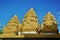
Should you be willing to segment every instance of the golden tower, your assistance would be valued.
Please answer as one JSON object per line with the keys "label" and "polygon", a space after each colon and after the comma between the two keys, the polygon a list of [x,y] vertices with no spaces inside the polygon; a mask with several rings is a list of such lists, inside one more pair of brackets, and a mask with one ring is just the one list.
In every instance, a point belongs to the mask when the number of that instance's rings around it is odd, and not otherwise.
{"label": "golden tower", "polygon": [[21,25],[17,16],[16,15],[8,22],[7,26],[4,27],[4,29],[3,33],[9,35],[13,35],[18,34],[18,33],[20,30]]}
{"label": "golden tower", "polygon": [[38,19],[36,13],[35,13],[33,8],[31,8],[26,14],[24,17],[22,24],[21,32],[25,32],[26,33],[30,32],[33,33],[31,32],[36,33],[36,28],[40,28],[40,27],[38,23]]}
{"label": "golden tower", "polygon": [[50,13],[52,12],[48,12],[48,13],[44,18],[42,25],[42,33],[58,33],[58,28],[56,20],[52,14]]}

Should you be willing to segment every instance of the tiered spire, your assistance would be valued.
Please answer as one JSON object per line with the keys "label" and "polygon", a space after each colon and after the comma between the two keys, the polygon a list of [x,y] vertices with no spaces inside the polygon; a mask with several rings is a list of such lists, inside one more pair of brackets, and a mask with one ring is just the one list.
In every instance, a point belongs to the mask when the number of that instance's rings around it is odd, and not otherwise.
{"label": "tiered spire", "polygon": [[9,33],[7,34],[11,33],[15,33],[16,31],[20,31],[20,27],[21,25],[17,16],[16,14],[8,23],[6,27],[4,29],[4,33]]}
{"label": "tiered spire", "polygon": [[52,25],[52,22],[56,23],[57,25],[56,20],[52,14],[50,13],[52,12],[48,12],[48,13],[44,18],[44,20],[43,20],[46,25]]}
{"label": "tiered spire", "polygon": [[52,14],[50,13],[52,12],[48,12],[48,13],[44,18],[42,25],[42,32],[57,32],[57,28],[58,30],[56,20]]}
{"label": "tiered spire", "polygon": [[35,13],[33,8],[31,8],[24,17],[22,24],[22,28],[23,26],[22,31],[26,32],[33,31],[37,31],[35,29],[39,27],[38,20],[36,13]]}
{"label": "tiered spire", "polygon": [[23,34],[23,32],[28,33],[26,32],[33,33],[31,32],[36,33],[38,32],[39,34],[40,32],[43,33],[58,33],[58,28],[56,20],[52,14],[50,13],[52,12],[48,12],[46,16],[45,15],[42,25],[42,29],[40,26],[38,22],[38,18],[33,8],[31,8],[26,14],[24,17],[22,24],[22,27],[21,25],[17,16],[18,15],[14,15],[14,17],[10,20],[6,26],[5,28],[4,26],[4,30],[3,33],[6,34],[14,34],[12,35],[17,34],[18,34],[18,31],[20,35],[21,31]]}

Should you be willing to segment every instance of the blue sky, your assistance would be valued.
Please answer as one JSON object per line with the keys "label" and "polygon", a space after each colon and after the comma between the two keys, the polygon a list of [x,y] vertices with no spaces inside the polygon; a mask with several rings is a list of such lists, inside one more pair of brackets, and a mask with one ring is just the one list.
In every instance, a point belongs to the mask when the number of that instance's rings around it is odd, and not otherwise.
{"label": "blue sky", "polygon": [[0,27],[3,26],[5,26],[12,17],[16,14],[18,17],[20,21],[21,24],[22,22],[22,21],[24,17],[24,16],[28,10],[32,7],[33,7],[38,17],[39,24],[41,24],[45,15],[46,15],[48,11],[51,11],[52,13],[55,17],[58,24],[58,28],[60,31],[60,0],[0,0]]}

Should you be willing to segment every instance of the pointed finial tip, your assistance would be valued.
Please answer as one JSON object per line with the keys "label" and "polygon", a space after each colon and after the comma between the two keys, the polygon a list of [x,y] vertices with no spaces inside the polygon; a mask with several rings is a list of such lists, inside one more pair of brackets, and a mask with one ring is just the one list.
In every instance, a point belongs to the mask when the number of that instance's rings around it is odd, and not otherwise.
{"label": "pointed finial tip", "polygon": [[15,16],[17,16],[16,13]]}
{"label": "pointed finial tip", "polygon": [[33,8],[29,8],[32,10],[33,10]]}
{"label": "pointed finial tip", "polygon": [[16,13],[14,16],[17,17]]}
{"label": "pointed finial tip", "polygon": [[32,7],[31,9],[33,9]]}
{"label": "pointed finial tip", "polygon": [[49,14],[51,14],[50,10],[48,13]]}
{"label": "pointed finial tip", "polygon": [[30,11],[34,11],[34,9],[32,8],[30,8]]}

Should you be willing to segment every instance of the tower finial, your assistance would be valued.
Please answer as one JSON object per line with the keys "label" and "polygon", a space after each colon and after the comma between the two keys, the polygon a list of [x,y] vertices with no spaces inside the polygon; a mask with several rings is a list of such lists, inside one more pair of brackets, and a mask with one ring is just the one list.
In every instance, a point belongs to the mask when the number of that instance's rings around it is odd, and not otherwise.
{"label": "tower finial", "polygon": [[33,9],[32,7],[31,9]]}
{"label": "tower finial", "polygon": [[51,14],[50,10],[48,13],[49,14]]}
{"label": "tower finial", "polygon": [[32,8],[30,8],[30,11],[34,11],[34,9]]}
{"label": "tower finial", "polygon": [[14,16],[15,17],[17,17],[16,13]]}

